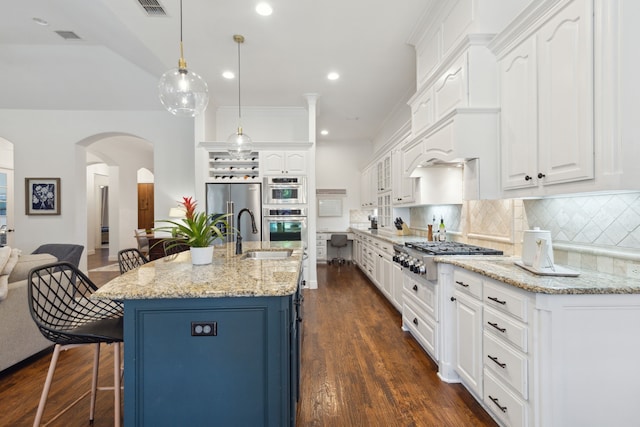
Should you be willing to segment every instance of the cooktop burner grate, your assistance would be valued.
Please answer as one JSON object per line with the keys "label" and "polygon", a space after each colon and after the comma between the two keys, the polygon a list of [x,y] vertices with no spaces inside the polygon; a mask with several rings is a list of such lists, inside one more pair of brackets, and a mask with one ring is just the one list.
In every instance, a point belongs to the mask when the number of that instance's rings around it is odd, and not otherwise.
{"label": "cooktop burner grate", "polygon": [[503,255],[503,252],[498,250],[461,243],[455,242],[417,242],[405,243],[405,246],[424,253],[434,255]]}

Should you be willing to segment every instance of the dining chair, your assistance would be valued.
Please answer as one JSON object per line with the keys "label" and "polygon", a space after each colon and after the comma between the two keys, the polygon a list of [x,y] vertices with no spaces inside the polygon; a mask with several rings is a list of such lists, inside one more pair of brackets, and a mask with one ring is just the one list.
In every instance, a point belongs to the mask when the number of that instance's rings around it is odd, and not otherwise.
{"label": "dining chair", "polygon": [[[33,426],[40,426],[44,412],[60,352],[83,345],[94,345],[94,356],[91,389],[60,411],[53,419],[57,419],[90,393],[89,421],[93,423],[97,390],[114,390],[114,426],[121,426],[121,369],[120,344],[123,340],[123,307],[121,302],[90,299],[90,295],[99,288],[83,273],[69,262],[57,262],[35,268],[30,271],[28,288],[30,313],[41,333],[55,345]],[[98,372],[101,343],[113,344],[113,387],[98,387]]]}
{"label": "dining chair", "polygon": [[134,231],[139,251],[146,256],[149,254],[149,240],[145,229],[135,229]]}
{"label": "dining chair", "polygon": [[149,262],[149,259],[139,250],[135,248],[129,248],[118,251],[118,262],[121,275],[128,271],[136,268],[140,266]]}

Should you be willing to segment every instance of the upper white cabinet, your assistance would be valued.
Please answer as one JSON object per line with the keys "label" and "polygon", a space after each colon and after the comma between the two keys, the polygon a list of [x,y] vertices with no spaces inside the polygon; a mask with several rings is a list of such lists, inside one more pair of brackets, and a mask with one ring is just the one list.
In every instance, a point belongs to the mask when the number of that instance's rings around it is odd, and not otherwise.
{"label": "upper white cabinet", "polygon": [[538,135],[537,130],[537,66],[536,39],[532,37],[521,44],[500,61],[501,92],[501,116],[502,184],[503,188],[516,188],[535,185],[534,173],[537,168]]}
{"label": "upper white cabinet", "polygon": [[398,205],[410,203],[414,202],[415,190],[415,183],[416,179],[404,174],[404,169],[403,165],[404,159],[404,152],[398,146],[391,151],[392,175],[392,196],[394,205]]}
{"label": "upper white cabinet", "polygon": [[640,93],[640,82],[637,77],[640,66],[634,46],[640,35],[637,19],[640,15],[640,4],[632,1],[578,0],[542,0],[531,3],[489,46],[500,61],[502,183],[505,197],[541,196],[584,192],[639,189],[640,171],[635,161],[640,155],[640,129],[637,125],[637,98]]}
{"label": "upper white cabinet", "polygon": [[538,56],[539,106],[538,114],[539,126],[539,170],[536,175],[544,184],[548,184],[594,178],[593,153],[593,9],[592,0],[574,0],[552,17],[537,33]]}
{"label": "upper white cabinet", "polygon": [[501,130],[502,164],[502,184],[505,190],[541,186],[590,179],[594,176],[593,108],[593,22],[592,0],[574,0],[561,8],[552,10],[538,30],[528,36],[500,59],[500,80],[502,113]]}
{"label": "upper white cabinet", "polygon": [[303,151],[265,151],[261,153],[261,167],[264,176],[265,175],[298,174],[303,175],[307,173],[307,152]]}
{"label": "upper white cabinet", "polygon": [[391,158],[390,154],[388,154],[378,161],[376,166],[377,174],[377,192],[386,192],[391,190],[392,183],[391,180]]}
{"label": "upper white cabinet", "polygon": [[494,34],[500,32],[531,0],[436,0],[431,2],[431,9],[423,16],[409,42],[416,47],[416,72],[418,88],[430,86],[428,82],[433,76],[442,74],[442,63],[452,56],[459,56],[456,52],[469,34]]}
{"label": "upper white cabinet", "polygon": [[370,209],[375,208],[377,201],[376,196],[377,172],[377,168],[373,166],[370,166],[364,169],[361,175],[361,207]]}

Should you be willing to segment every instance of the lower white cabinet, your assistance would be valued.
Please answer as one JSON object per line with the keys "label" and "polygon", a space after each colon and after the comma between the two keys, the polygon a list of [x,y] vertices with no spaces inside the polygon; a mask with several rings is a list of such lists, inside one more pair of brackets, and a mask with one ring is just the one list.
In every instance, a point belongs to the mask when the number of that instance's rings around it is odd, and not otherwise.
{"label": "lower white cabinet", "polygon": [[316,233],[316,256],[317,262],[327,262],[327,242],[330,238],[329,234],[323,233]]}
{"label": "lower white cabinet", "polygon": [[403,304],[403,284],[404,272],[403,274],[404,267],[396,263],[392,263],[391,267],[392,273],[391,297],[392,297],[391,301],[397,310],[401,312]]}
{"label": "lower white cabinet", "polygon": [[501,426],[517,427],[552,426],[636,426],[640,417],[640,406],[636,403],[640,392],[640,329],[640,294],[551,294],[530,292],[483,275],[446,264],[439,264],[439,284],[443,313],[439,321],[442,347],[439,351],[439,376],[449,382],[462,382]]}
{"label": "lower white cabinet", "polygon": [[455,360],[454,365],[457,373],[465,385],[479,396],[482,396],[482,307],[481,302],[466,294],[456,291],[454,295],[456,305],[455,314]]}
{"label": "lower white cabinet", "polygon": [[392,262],[392,257],[394,252],[392,243],[385,239],[373,237],[368,234],[354,232],[354,262],[371,281],[396,308],[400,312],[402,309],[402,289],[403,285],[402,268],[398,265]]}
{"label": "lower white cabinet", "polygon": [[424,277],[417,276],[407,270],[404,272],[403,289],[403,304],[402,313],[403,329],[408,330],[419,343],[433,359],[436,363],[440,358],[439,340],[439,311],[438,286],[436,282],[427,281]]}

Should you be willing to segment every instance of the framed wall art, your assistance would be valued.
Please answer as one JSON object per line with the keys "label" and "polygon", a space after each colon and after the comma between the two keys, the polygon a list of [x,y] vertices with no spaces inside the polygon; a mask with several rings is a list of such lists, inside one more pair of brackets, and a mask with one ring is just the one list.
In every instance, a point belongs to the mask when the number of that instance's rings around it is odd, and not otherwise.
{"label": "framed wall art", "polygon": [[25,189],[26,211],[26,215],[60,215],[61,210],[60,187],[60,178],[25,178]]}

